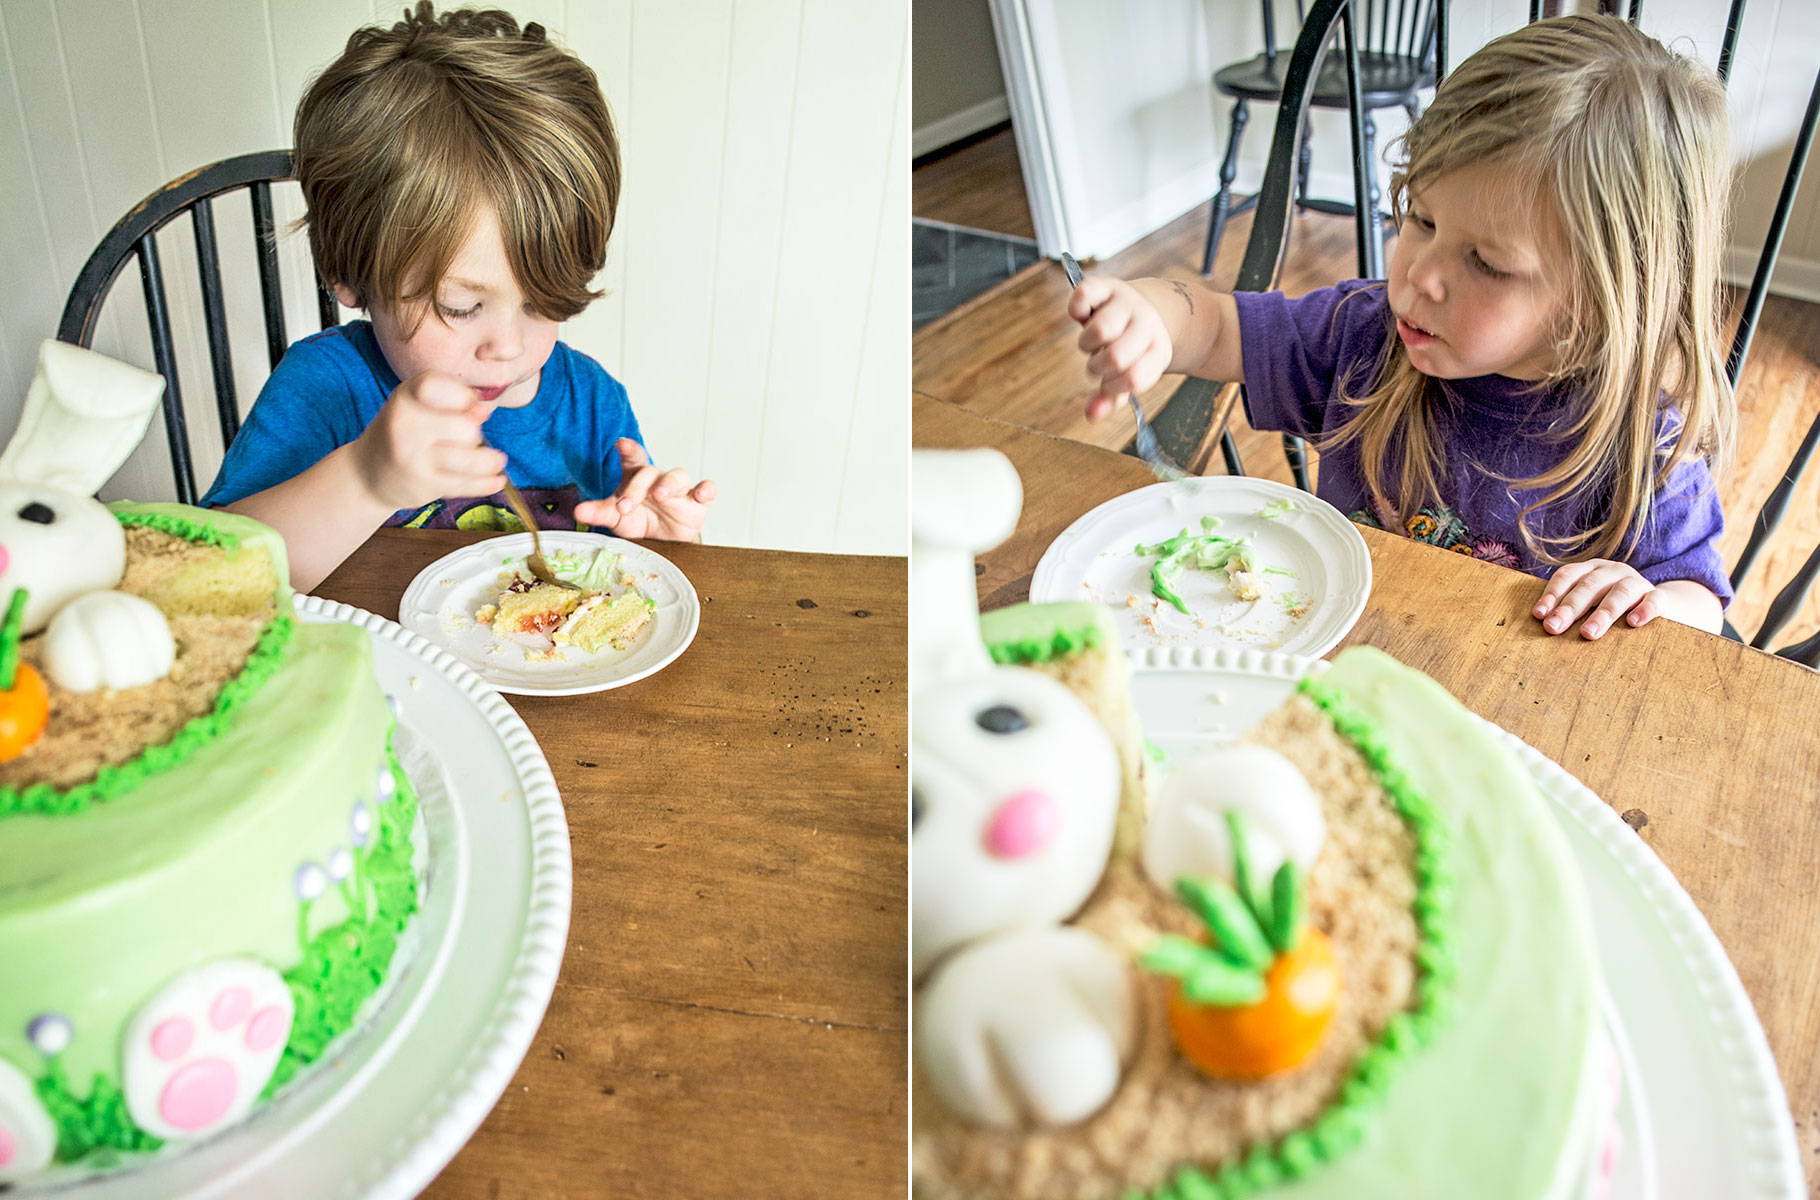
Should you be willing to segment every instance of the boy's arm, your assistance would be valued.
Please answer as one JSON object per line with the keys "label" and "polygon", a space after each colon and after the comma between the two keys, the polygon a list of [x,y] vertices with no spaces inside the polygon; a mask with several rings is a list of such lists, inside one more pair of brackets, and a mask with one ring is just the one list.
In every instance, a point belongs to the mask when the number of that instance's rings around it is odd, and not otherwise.
{"label": "boy's arm", "polygon": [[1182,373],[1222,382],[1243,378],[1243,364],[1236,306],[1230,293],[1217,292],[1199,284],[1175,280],[1145,279],[1127,282],[1100,276],[1088,276],[1069,298],[1068,314],[1084,326],[1077,345],[1088,356],[1087,370],[1097,389],[1086,405],[1090,419],[1103,416],[1128,393],[1148,391],[1165,373]]}
{"label": "boy's arm", "polygon": [[494,406],[479,400],[473,389],[455,377],[428,372],[401,383],[357,440],[331,451],[311,467],[284,482],[221,506],[271,525],[285,539],[294,589],[305,593],[317,585],[394,512],[451,496],[488,496],[504,488],[505,456],[483,444],[479,430]]}
{"label": "boy's arm", "polygon": [[222,506],[225,510],[245,515],[271,526],[284,538],[293,589],[308,593],[367,539],[394,511],[367,491],[355,461],[358,443],[349,443],[329,453],[312,467],[289,480]]}

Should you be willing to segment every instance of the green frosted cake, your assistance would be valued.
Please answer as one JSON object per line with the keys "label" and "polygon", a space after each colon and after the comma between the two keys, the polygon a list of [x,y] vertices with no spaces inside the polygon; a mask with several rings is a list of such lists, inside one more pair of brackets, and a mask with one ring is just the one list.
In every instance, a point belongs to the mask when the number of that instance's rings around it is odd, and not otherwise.
{"label": "green frosted cake", "polygon": [[[1329,1200],[1377,1196],[1557,1200],[1604,1195],[1616,1160],[1617,1064],[1599,1013],[1600,972],[1585,894],[1557,821],[1501,740],[1430,679],[1372,649],[1349,649],[1235,745],[1176,768],[1150,796],[1144,832],[1119,838],[1090,897],[1060,926],[981,938],[919,970],[912,1179],[918,1197],[1102,1200]],[[995,663],[1033,667],[1067,683],[1127,746],[1128,670],[1094,605],[1029,605],[981,616],[980,633]],[[915,856],[965,856],[974,875],[1030,869],[1089,810],[1071,797],[1056,831],[993,839],[1008,810],[1034,795],[1007,757],[980,809],[987,855],[935,819],[962,801],[940,774],[924,766]],[[1186,880],[1159,864],[1192,860],[1212,829],[1232,861],[1226,882]],[[1108,1087],[1059,1117],[1060,1095],[1091,1074],[1095,1036],[1115,1055]],[[919,761],[943,766],[946,729],[917,727]],[[1078,943],[1083,939],[1124,957],[1123,984]],[[1006,754],[1040,719],[1028,709],[1029,728],[995,716]],[[976,907],[976,893],[950,879],[940,901]],[[1052,969],[1068,984],[1030,992],[1029,981]],[[1320,993],[1318,1014],[1295,1011],[1310,992]],[[1069,777],[1051,748],[1039,765]]]}
{"label": "green frosted cake", "polygon": [[[232,514],[154,503],[112,507],[125,557],[47,621],[13,623],[0,643],[0,709],[33,678],[49,693],[43,728],[14,746],[0,718],[0,873],[0,1183],[131,1163],[134,1155],[231,1127],[348,1029],[391,970],[400,933],[419,900],[411,837],[418,804],[392,750],[393,713],[375,678],[367,632],[347,624],[301,622],[294,613],[283,542],[270,528]],[[11,527],[0,518],[1,603],[11,591],[52,586],[25,570]],[[60,501],[50,494],[18,511],[41,526]]]}

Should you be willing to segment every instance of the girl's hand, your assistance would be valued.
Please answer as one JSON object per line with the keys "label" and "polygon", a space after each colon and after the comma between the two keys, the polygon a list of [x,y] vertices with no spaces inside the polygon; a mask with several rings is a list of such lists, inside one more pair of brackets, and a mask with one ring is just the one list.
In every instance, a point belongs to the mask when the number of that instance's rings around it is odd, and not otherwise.
{"label": "girl's hand", "polygon": [[353,461],[357,476],[372,498],[392,510],[416,507],[444,497],[487,496],[504,489],[505,454],[485,446],[479,429],[495,407],[481,400],[477,392],[456,377],[427,371],[399,384],[373,421],[353,444]]}
{"label": "girl's hand", "polygon": [[690,486],[690,475],[678,467],[662,471],[652,465],[643,447],[634,439],[622,438],[617,443],[623,477],[617,491],[605,500],[587,501],[577,505],[574,512],[579,521],[611,529],[617,537],[674,541],[698,541],[708,506],[716,496],[716,485],[709,479]]}
{"label": "girl's hand", "polygon": [[1154,305],[1129,283],[1101,276],[1087,276],[1070,296],[1067,313],[1084,327],[1077,344],[1088,355],[1087,372],[1097,388],[1084,407],[1089,420],[1097,420],[1111,412],[1127,393],[1140,393],[1155,385],[1170,365],[1173,351],[1169,330]]}
{"label": "girl's hand", "polygon": [[1597,559],[1560,566],[1548,581],[1533,611],[1547,632],[1555,635],[1567,629],[1582,613],[1591,612],[1581,626],[1582,637],[1595,641],[1620,617],[1628,613],[1627,623],[1633,627],[1641,626],[1662,613],[1662,592],[1627,563]]}

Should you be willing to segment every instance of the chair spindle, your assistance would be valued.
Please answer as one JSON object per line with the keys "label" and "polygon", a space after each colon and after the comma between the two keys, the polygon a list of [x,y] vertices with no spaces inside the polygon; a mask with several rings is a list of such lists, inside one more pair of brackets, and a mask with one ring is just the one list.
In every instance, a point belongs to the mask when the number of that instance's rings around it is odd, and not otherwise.
{"label": "chair spindle", "polygon": [[1794,199],[1802,177],[1814,137],[1817,116],[1820,116],[1820,74],[1817,74],[1767,236],[1740,318],[1726,367],[1727,379],[1735,384],[1746,356],[1767,291],[1770,276],[1779,253]]}
{"label": "chair spindle", "polygon": [[269,366],[275,370],[288,345],[283,308],[281,279],[275,244],[275,228],[270,183],[258,181],[249,185]]}
{"label": "chair spindle", "polygon": [[198,495],[191,459],[163,277],[154,232],[148,232],[139,240],[137,248],[151,337],[155,370],[166,380],[162,404],[168,445],[172,456],[174,481],[178,502],[193,505]]}
{"label": "chair spindle", "polygon": [[217,409],[224,447],[231,443],[239,428],[239,413],[233,375],[215,226],[211,201],[204,198],[197,201],[192,210],[205,323]]}

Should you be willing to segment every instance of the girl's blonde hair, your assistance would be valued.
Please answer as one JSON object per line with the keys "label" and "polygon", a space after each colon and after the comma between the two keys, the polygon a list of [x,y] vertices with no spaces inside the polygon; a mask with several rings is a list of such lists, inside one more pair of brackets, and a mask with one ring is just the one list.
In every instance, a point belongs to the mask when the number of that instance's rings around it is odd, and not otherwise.
{"label": "girl's blonde hair", "polygon": [[305,219],[317,268],[325,279],[353,291],[357,303],[430,311],[435,288],[464,244],[482,207],[494,209],[513,275],[537,314],[556,321],[575,316],[600,294],[588,287],[604,264],[620,189],[619,149],[610,113],[594,73],[574,55],[550,43],[535,22],[521,29],[507,12],[462,10],[436,17],[430,0],[422,0],[397,25],[357,29],[340,57],[312,81],[294,118],[296,168],[308,209]]}
{"label": "girl's blonde hair", "polygon": [[[1570,16],[1540,21],[1491,42],[1460,64],[1439,86],[1433,102],[1401,139],[1401,162],[1391,181],[1391,205],[1400,223],[1410,194],[1464,164],[1493,165],[1518,191],[1554,208],[1568,266],[1567,299],[1554,325],[1556,368],[1537,388],[1569,384],[1578,399],[1554,434],[1566,450],[1559,461],[1531,478],[1504,480],[1508,487],[1536,492],[1518,515],[1519,532],[1531,553],[1546,562],[1615,557],[1633,545],[1651,519],[1652,496],[1678,464],[1703,454],[1718,474],[1730,469],[1736,416],[1718,342],[1719,268],[1729,169],[1725,93],[1714,72],[1610,16]],[[1438,500],[1442,465],[1436,413],[1446,384],[1420,374],[1394,335],[1368,395],[1346,398],[1355,411],[1321,446],[1325,452],[1356,441],[1363,475],[1377,502],[1406,522],[1425,504]],[[1570,532],[1537,530],[1530,517],[1561,503],[1591,499],[1594,527]],[[1678,405],[1683,423],[1659,438],[1659,395],[1664,391]]]}

